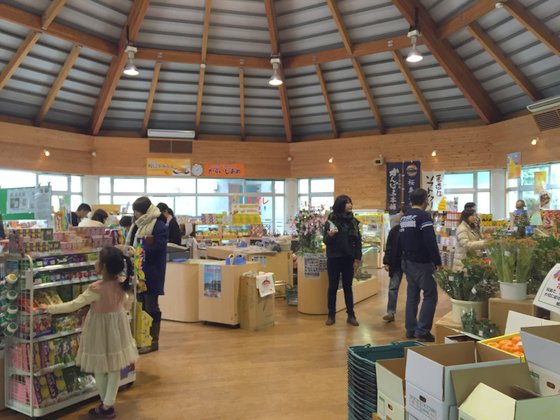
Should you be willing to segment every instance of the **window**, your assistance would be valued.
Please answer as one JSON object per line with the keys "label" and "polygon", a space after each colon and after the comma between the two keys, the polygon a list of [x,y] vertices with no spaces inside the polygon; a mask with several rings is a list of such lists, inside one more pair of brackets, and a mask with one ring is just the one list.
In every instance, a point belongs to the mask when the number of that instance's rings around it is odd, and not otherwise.
{"label": "window", "polygon": [[324,206],[326,210],[330,209],[334,201],[334,178],[322,178],[320,179],[302,179],[298,180],[298,205],[300,209],[307,204],[315,207]]}
{"label": "window", "polygon": [[477,172],[453,173],[446,173],[444,176],[444,192],[447,202],[458,199],[457,211],[462,211],[466,203],[474,201],[477,205],[477,212],[483,214],[490,214],[491,210],[490,189],[491,191],[490,171],[479,171]]}
{"label": "window", "polygon": [[267,230],[272,233],[283,233],[285,224],[285,200],[284,195],[285,181],[205,178],[143,177],[99,177],[99,204],[116,204],[126,208],[125,212],[132,212],[131,205],[139,196],[146,195],[150,198],[154,205],[160,202],[165,202],[178,216],[198,216],[204,213],[216,213],[231,212],[231,206],[235,203],[259,203],[261,212],[261,219]]}
{"label": "window", "polygon": [[539,195],[535,190],[535,172],[545,172],[546,178],[545,189],[551,197],[549,208],[555,210],[560,209],[560,163],[548,163],[528,166],[523,166],[521,170],[521,177],[517,179],[508,180],[506,198],[506,210],[507,214],[511,213],[515,208],[515,202],[519,199],[525,200],[527,207],[539,208]]}

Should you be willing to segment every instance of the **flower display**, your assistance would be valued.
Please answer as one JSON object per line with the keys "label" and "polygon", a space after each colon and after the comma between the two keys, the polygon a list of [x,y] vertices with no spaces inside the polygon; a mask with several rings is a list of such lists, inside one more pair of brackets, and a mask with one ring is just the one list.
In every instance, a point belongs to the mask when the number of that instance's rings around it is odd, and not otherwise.
{"label": "flower display", "polygon": [[522,239],[518,239],[511,237],[502,237],[497,239],[490,241],[487,247],[487,252],[496,271],[499,281],[513,283],[527,283],[532,266],[533,260],[533,256],[537,246],[537,242],[531,238]]}
{"label": "flower display", "polygon": [[496,272],[488,260],[475,257],[462,260],[464,269],[460,271],[453,271],[449,269],[445,269],[436,273],[436,281],[445,292],[453,299],[467,301],[484,301],[493,296],[497,293],[498,287]]}
{"label": "flower display", "polygon": [[299,238],[299,244],[298,253],[314,253],[321,252],[322,248],[322,232],[327,216],[324,206],[316,207],[309,206],[305,205],[295,216],[292,222],[292,226]]}

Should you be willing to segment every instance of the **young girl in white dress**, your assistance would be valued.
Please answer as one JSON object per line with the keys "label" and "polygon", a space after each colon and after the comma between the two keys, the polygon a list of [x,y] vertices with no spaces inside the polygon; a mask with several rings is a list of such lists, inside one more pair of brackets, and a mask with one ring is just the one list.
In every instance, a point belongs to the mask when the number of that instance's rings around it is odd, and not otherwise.
{"label": "young girl in white dress", "polygon": [[76,359],[76,364],[81,367],[82,371],[94,374],[102,404],[88,412],[92,415],[103,418],[113,418],[117,415],[114,406],[120,380],[120,370],[136,361],[138,354],[136,344],[132,336],[130,327],[125,308],[126,302],[129,298],[126,292],[131,286],[133,267],[130,259],[117,248],[113,247],[106,247],[101,250],[96,266],[97,273],[102,275],[103,279],[90,285],[86,291],[72,301],[56,305],[40,305],[40,308],[52,314],[56,314],[72,312],[86,305],[91,305],[83,325],[81,340]]}

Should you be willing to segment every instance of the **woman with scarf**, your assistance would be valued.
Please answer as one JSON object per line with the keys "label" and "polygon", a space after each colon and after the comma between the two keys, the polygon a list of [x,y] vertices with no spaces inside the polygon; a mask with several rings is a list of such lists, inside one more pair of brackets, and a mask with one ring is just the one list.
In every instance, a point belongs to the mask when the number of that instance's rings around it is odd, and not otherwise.
{"label": "woman with scarf", "polygon": [[340,276],[342,280],[347,314],[347,323],[356,326],[360,326],[355,316],[354,310],[352,285],[354,273],[359,267],[362,256],[362,245],[359,222],[352,213],[352,199],[346,195],[341,195],[336,198],[324,228],[323,241],[326,245],[327,261],[327,268],[329,281],[328,294],[328,317],[325,323],[328,326],[335,324],[336,306],[336,297]]}
{"label": "woman with scarf", "polygon": [[454,256],[453,265],[453,271],[461,271],[463,268],[462,260],[468,257],[468,254],[473,254],[481,255],[486,245],[486,241],[482,239],[478,226],[478,219],[475,210],[471,208],[466,208],[461,214],[460,223],[456,231],[457,243]]}
{"label": "woman with scarf", "polygon": [[139,198],[133,203],[134,219],[133,225],[128,234],[126,243],[132,246],[136,245],[140,239],[143,239],[144,259],[142,268],[145,274],[145,279],[147,288],[146,292],[138,294],[138,299],[142,304],[144,309],[153,319],[150,335],[152,336],[152,343],[150,347],[139,349],[140,354],[159,350],[159,337],[161,317],[161,313],[158,301],[159,295],[164,295],[164,285],[166,266],[166,259],[168,232],[166,225],[160,218],[160,210],[152,204],[149,198],[144,196]]}

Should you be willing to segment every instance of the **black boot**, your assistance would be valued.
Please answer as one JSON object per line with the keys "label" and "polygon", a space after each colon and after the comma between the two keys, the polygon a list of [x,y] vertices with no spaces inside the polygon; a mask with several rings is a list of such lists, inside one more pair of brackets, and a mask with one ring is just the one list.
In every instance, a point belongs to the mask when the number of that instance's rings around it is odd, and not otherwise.
{"label": "black boot", "polygon": [[159,350],[159,338],[161,319],[161,311],[156,313],[150,314],[152,316],[153,320],[150,330],[150,334],[152,338],[152,344],[149,346],[143,347],[138,350],[139,354],[144,354]]}

